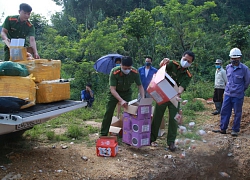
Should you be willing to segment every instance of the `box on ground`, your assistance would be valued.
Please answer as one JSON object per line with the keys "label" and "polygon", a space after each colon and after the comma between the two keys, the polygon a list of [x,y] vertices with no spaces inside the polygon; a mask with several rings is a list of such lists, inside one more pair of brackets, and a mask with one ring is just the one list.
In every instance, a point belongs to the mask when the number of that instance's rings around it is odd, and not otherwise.
{"label": "box on ground", "polygon": [[123,115],[123,129],[126,130],[127,130],[139,133],[147,132],[151,132],[151,118],[140,119],[138,120],[136,115],[134,115],[124,112]]}
{"label": "box on ground", "polygon": [[127,109],[124,109],[124,112],[126,112],[130,114],[137,115],[137,119],[139,120],[140,119],[149,119],[151,118],[152,106],[153,99],[151,98],[144,98],[140,100],[141,101],[130,105],[129,104]]}
{"label": "box on ground", "polygon": [[5,96],[16,97],[23,100],[28,101],[29,103],[21,107],[22,109],[25,108],[35,105],[36,97],[36,85],[32,78],[32,76],[23,77],[17,76],[0,76],[0,96]]}
{"label": "box on ground", "polygon": [[114,157],[116,156],[118,152],[118,148],[117,137],[115,136],[101,136],[98,140],[97,138],[96,146],[96,150],[97,156],[108,157]]}
{"label": "box on ground", "polygon": [[123,126],[122,119],[118,119],[115,115],[114,117],[113,115],[111,125],[109,130],[109,134],[112,136],[117,136],[122,137],[122,130]]}
{"label": "box on ground", "polygon": [[123,142],[137,148],[139,148],[143,146],[149,146],[150,144],[150,134],[151,134],[150,132],[142,133],[138,133],[130,131],[124,130],[123,131],[123,137],[122,142]]}
{"label": "box on ground", "polygon": [[36,78],[35,79],[34,81],[38,83],[42,81],[44,81],[60,79],[61,65],[61,60],[57,60],[39,59],[34,59],[36,60],[21,61],[17,62],[26,65],[27,69],[28,69],[30,74],[34,74],[32,75]]}
{"label": "box on ground", "polygon": [[175,81],[165,72],[166,66],[162,66],[153,77],[147,89],[147,91],[159,105],[160,105],[171,100],[173,98],[178,94],[178,87]]}
{"label": "box on ground", "polygon": [[70,83],[68,82],[60,82],[60,80],[54,80],[50,81],[43,81],[39,83],[37,83],[37,87],[36,100],[37,103],[48,103],[53,102],[70,99]]}

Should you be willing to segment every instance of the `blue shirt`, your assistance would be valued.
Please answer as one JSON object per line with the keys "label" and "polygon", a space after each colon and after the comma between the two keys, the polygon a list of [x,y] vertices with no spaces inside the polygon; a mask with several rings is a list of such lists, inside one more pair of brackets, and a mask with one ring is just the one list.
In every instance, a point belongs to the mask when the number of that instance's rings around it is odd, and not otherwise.
{"label": "blue shirt", "polygon": [[[94,100],[94,96],[93,98],[91,97],[89,92],[85,90],[82,90],[81,93],[81,99],[84,100],[88,101],[89,100]],[[93,90],[92,93],[94,94]]]}
{"label": "blue shirt", "polygon": [[158,70],[155,68],[151,66],[150,67],[147,77],[145,77],[145,66],[143,66],[139,68],[138,71],[140,75],[140,77],[144,90],[146,91],[148,86],[151,81],[153,76]]}
{"label": "blue shirt", "polygon": [[227,82],[224,94],[229,96],[232,97],[236,97],[241,98],[245,96],[244,92],[248,87],[250,83],[250,72],[247,66],[241,63],[240,63],[238,67],[235,70],[234,67],[232,64],[228,64],[226,67],[226,72],[228,80],[228,82]]}

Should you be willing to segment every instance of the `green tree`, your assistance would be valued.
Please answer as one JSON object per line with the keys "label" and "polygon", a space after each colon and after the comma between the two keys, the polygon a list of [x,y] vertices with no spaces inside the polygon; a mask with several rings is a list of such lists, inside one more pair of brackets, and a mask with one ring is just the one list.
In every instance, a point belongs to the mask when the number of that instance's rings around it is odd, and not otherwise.
{"label": "green tree", "polygon": [[46,20],[46,18],[40,14],[35,14],[33,11],[31,14],[30,20],[33,25],[34,25],[35,29],[35,34],[36,40],[40,40],[44,38],[43,37],[45,30],[48,26],[48,20]]}
{"label": "green tree", "polygon": [[225,33],[225,39],[227,40],[227,44],[226,45],[230,48],[237,47],[242,50],[247,49],[249,46],[249,41],[250,25],[246,26],[242,25],[231,25],[229,30],[226,30]]}
{"label": "green tree", "polygon": [[89,30],[84,31],[84,30],[79,29],[79,34],[80,32],[81,37],[80,41],[78,45],[79,47],[79,51],[83,52],[83,56],[87,59],[95,62],[97,59],[106,54],[113,53],[118,53],[123,54],[124,52],[124,44],[127,40],[124,36],[124,32],[118,27],[119,21],[115,19],[111,18],[107,18],[103,21],[97,24],[97,28],[91,31]]}
{"label": "green tree", "polygon": [[142,64],[141,54],[142,56],[142,48],[139,48],[143,45],[140,43],[140,39],[150,35],[151,31],[152,31],[152,27],[154,24],[154,22],[151,16],[150,12],[144,9],[138,9],[138,8],[128,14],[128,17],[125,18],[123,27],[126,33],[127,34],[135,38],[136,38],[137,42],[137,48],[136,48],[138,52],[139,58],[141,61]]}

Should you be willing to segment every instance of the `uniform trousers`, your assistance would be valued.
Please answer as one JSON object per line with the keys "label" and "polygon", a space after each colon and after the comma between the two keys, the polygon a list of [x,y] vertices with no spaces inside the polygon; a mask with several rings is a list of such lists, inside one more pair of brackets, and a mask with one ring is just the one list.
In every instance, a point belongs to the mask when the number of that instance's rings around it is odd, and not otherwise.
{"label": "uniform trousers", "polygon": [[[101,131],[101,136],[107,136],[109,132],[109,130],[111,123],[114,112],[115,109],[118,102],[118,100],[109,92],[107,100],[108,101],[106,105],[106,111],[102,122]],[[128,102],[132,100],[132,90],[127,90],[129,91],[117,91],[121,98]]]}
{"label": "uniform trousers", "polygon": [[153,117],[151,128],[151,142],[157,141],[156,140],[158,136],[158,132],[166,109],[168,106],[169,114],[168,132],[167,134],[167,143],[169,146],[171,142],[175,142],[175,141],[177,134],[178,123],[177,122],[174,118],[178,111],[178,107],[177,109],[170,101],[160,105],[156,104],[154,112]]}
{"label": "uniform trousers", "polygon": [[227,95],[225,95],[222,108],[221,111],[221,117],[220,126],[221,130],[225,130],[229,127],[228,126],[232,111],[232,107],[234,110],[234,115],[235,113],[233,124],[232,130],[236,132],[239,132],[240,130],[240,125],[242,113],[242,109],[244,98],[245,97],[239,98],[235,97],[231,97]]}

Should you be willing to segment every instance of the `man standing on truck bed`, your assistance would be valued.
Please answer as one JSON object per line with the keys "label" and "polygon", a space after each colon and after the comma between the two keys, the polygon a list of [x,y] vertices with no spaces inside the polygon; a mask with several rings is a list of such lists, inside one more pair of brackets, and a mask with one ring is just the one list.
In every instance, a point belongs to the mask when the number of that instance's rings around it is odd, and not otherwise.
{"label": "man standing on truck bed", "polygon": [[[38,54],[36,45],[35,36],[35,29],[33,25],[34,24],[31,24],[29,20],[32,9],[32,7],[26,3],[22,3],[21,5],[20,3],[19,15],[12,16],[8,16],[5,20],[2,26],[1,36],[4,41],[9,42],[10,42],[11,38],[22,38],[26,40],[27,37],[29,37],[30,46],[32,47],[34,58],[38,59],[40,58]],[[9,47],[5,44],[4,51],[4,60],[7,61],[10,59],[10,52]]]}
{"label": "man standing on truck bed", "polygon": [[121,62],[121,66],[118,66],[112,69],[110,73],[109,78],[110,91],[108,95],[108,101],[106,107],[106,111],[102,122],[101,131],[101,136],[106,136],[108,135],[110,126],[115,108],[117,104],[118,103],[125,108],[129,107],[127,102],[132,100],[132,92],[131,85],[135,82],[138,87],[141,97],[144,97],[144,91],[140,78],[138,71],[133,67],[132,66],[133,62],[131,57],[125,56],[123,56]]}

